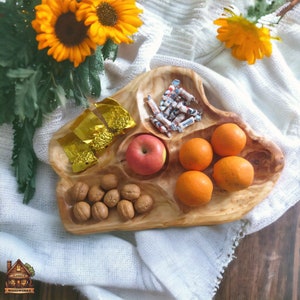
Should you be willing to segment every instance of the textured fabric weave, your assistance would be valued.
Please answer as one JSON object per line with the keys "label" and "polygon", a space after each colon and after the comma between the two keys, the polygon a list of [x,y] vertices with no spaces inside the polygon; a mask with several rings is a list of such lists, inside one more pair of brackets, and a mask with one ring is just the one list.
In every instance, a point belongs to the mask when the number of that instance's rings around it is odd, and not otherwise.
{"label": "textured fabric weave", "polygon": [[[20,259],[31,264],[35,270],[34,279],[56,284],[73,285],[91,300],[104,299],[211,299],[217,290],[223,271],[232,259],[234,250],[242,236],[259,230],[275,221],[299,200],[300,182],[299,164],[300,148],[300,63],[299,59],[300,25],[300,6],[287,13],[278,26],[278,34],[283,41],[273,43],[273,55],[250,66],[233,58],[230,53],[216,38],[216,28],[212,21],[219,17],[224,6],[229,5],[232,1],[195,1],[146,0],[138,2],[144,10],[143,18],[144,24],[136,35],[134,44],[120,46],[119,55],[116,61],[105,63],[106,71],[102,78],[103,91],[101,98],[111,95],[144,71],[165,65],[173,65],[191,68],[202,77],[207,98],[215,106],[221,109],[236,112],[258,133],[269,138],[281,147],[285,155],[285,167],[277,184],[268,197],[239,221],[216,226],[184,228],[173,228],[162,230],[148,230],[137,232],[123,232],[78,236],[67,233],[62,226],[57,207],[55,191],[58,178],[48,163],[48,144],[54,132],[67,122],[80,114],[81,110],[70,102],[65,108],[60,108],[46,118],[42,128],[37,131],[34,140],[34,149],[40,161],[38,168],[36,193],[32,201],[27,205],[22,204],[22,195],[17,192],[17,184],[11,167],[12,129],[9,125],[0,126],[0,270],[6,273],[6,261]],[[252,1],[234,1],[242,12]]]}

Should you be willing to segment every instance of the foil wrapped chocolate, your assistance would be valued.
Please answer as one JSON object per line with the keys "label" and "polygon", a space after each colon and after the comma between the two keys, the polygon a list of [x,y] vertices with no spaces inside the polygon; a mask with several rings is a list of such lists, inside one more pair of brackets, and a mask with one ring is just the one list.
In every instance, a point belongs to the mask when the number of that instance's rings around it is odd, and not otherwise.
{"label": "foil wrapped chocolate", "polygon": [[97,163],[97,159],[110,144],[120,135],[125,133],[128,129],[133,128],[136,124],[129,112],[125,109],[113,98],[107,98],[99,102],[95,103],[93,109],[86,109],[81,115],[76,118],[70,127],[70,132],[63,137],[58,139],[58,141],[63,148],[72,166],[72,171],[76,173],[83,171],[88,168]]}
{"label": "foil wrapped chocolate", "polygon": [[92,150],[89,145],[85,143],[81,140],[72,132],[71,132],[66,135],[58,140],[67,156],[72,166],[72,171],[75,173],[79,172],[97,163],[97,158]]}

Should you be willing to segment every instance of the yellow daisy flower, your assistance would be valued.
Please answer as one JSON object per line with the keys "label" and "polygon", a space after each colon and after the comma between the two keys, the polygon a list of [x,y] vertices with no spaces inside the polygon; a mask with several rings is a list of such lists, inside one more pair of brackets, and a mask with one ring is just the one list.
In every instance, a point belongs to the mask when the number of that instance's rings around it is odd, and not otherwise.
{"label": "yellow daisy flower", "polygon": [[250,64],[254,64],[257,59],[261,59],[265,56],[269,57],[272,52],[272,44],[270,40],[273,38],[270,34],[270,30],[265,27],[259,27],[245,18],[241,15],[237,15],[231,9],[227,9],[228,16],[222,17],[214,21],[214,24],[219,25],[217,38],[222,42],[224,42],[227,48],[231,48],[233,56],[239,60],[246,61]]}
{"label": "yellow daisy flower", "polygon": [[136,32],[138,27],[142,25],[142,21],[139,19],[139,15],[143,11],[135,6],[135,0],[82,0],[79,4],[79,8],[76,14],[79,21],[84,20],[85,26],[90,26],[88,34],[93,41],[100,45],[103,45],[107,39],[111,39],[115,44],[126,43],[130,43],[133,41],[129,36]]}
{"label": "yellow daisy flower", "polygon": [[32,22],[32,26],[37,33],[36,39],[38,42],[38,50],[49,48],[47,54],[53,57],[57,62],[63,61],[68,59],[77,67],[84,61],[86,57],[91,55],[95,49],[97,45],[91,41],[87,34],[88,28],[83,21],[78,21],[75,16],[78,6],[77,0],[42,0],[42,4],[35,6],[36,18]]}

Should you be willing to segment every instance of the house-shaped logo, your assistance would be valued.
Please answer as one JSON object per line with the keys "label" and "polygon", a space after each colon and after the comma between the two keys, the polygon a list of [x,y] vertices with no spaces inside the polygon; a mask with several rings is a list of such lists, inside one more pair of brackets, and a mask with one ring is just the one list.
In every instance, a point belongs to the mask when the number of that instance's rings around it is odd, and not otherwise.
{"label": "house-shaped logo", "polygon": [[27,293],[34,293],[34,289],[31,277],[34,276],[34,269],[28,264],[23,264],[21,260],[19,259],[13,264],[13,266],[11,261],[7,261],[7,269],[5,287],[5,294],[12,293],[22,294]]}

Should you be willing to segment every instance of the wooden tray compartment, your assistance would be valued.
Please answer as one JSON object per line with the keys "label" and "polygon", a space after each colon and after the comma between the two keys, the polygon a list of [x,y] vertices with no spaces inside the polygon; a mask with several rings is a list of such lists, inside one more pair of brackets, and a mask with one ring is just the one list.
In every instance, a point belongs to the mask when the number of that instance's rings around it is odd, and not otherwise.
{"label": "wooden tray compartment", "polygon": [[[139,230],[153,228],[164,228],[174,226],[185,226],[208,225],[233,221],[239,219],[265,198],[273,188],[284,166],[284,158],[280,149],[272,142],[255,134],[247,124],[235,113],[222,111],[211,105],[205,95],[202,83],[201,77],[189,69],[171,66],[166,66],[155,69],[139,76],[126,86],[111,97],[117,100],[132,116],[138,125],[124,135],[120,135],[106,150],[104,154],[100,156],[96,165],[78,174],[73,173],[68,159],[57,139],[68,133],[72,122],[68,123],[55,133],[50,142],[49,153],[51,165],[61,178],[57,186],[57,199],[61,218],[66,230],[75,234],[85,234],[121,230]],[[250,161],[255,169],[255,176],[254,183],[247,189],[232,193],[224,191],[214,185],[213,198],[207,205],[192,209],[184,206],[175,199],[174,190],[176,179],[184,171],[178,160],[178,153],[180,145],[185,141],[194,137],[202,137],[209,140],[215,127],[226,122],[235,122],[247,133],[247,144],[241,155]],[[125,222],[120,219],[115,209],[111,210],[108,219],[98,222],[91,220],[81,224],[74,220],[72,213],[72,204],[68,191],[76,181],[84,181],[90,185],[97,184],[101,176],[108,173],[113,173],[117,174],[122,184],[129,183],[137,183],[141,188],[143,192],[151,194],[155,201],[154,208],[147,214],[134,216],[134,219]],[[203,111],[202,120],[185,129],[183,133],[174,132],[171,138],[158,132],[149,121],[149,110],[145,100],[149,93],[156,102],[160,101],[161,96],[174,79],[180,79],[182,87],[197,98],[199,104],[192,104],[193,107]],[[141,133],[151,133],[161,139],[167,147],[168,155],[166,167],[157,174],[150,176],[139,176],[133,173],[126,164],[125,153],[128,144],[133,137]],[[204,171],[210,176],[212,170],[212,165]],[[215,154],[214,161],[219,158]]]}

